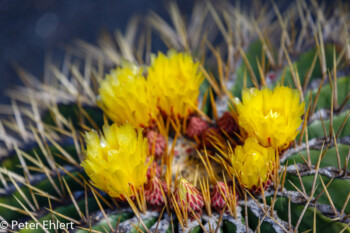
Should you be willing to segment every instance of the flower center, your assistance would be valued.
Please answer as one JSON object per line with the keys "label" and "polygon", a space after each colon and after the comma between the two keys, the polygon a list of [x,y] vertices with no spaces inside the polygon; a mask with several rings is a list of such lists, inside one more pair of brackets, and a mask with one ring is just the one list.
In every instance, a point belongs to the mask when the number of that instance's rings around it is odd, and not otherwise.
{"label": "flower center", "polygon": [[272,108],[269,113],[264,117],[267,118],[272,118],[276,119],[281,115],[279,114],[281,113],[272,111]]}

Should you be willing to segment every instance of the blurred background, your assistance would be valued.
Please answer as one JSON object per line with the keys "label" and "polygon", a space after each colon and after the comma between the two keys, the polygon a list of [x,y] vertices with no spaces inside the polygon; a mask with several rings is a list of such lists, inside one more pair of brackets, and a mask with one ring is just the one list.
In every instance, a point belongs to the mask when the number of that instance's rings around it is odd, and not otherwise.
{"label": "blurred background", "polygon": [[[15,63],[19,65],[39,79],[43,76],[45,56],[53,52],[63,54],[66,46],[73,43],[75,39],[80,39],[95,44],[103,29],[113,33],[117,29],[124,31],[129,20],[133,15],[137,14],[143,16],[147,15],[149,11],[153,11],[169,22],[169,15],[166,10],[167,0],[0,0],[0,104],[9,103],[5,95],[5,90],[21,83],[21,82],[14,68]],[[176,0],[181,11],[187,19],[191,13],[195,0]],[[248,8],[257,2],[265,2],[270,0],[237,0]],[[289,4],[293,4],[293,1],[277,1],[281,11]],[[153,41],[153,50],[164,49],[164,45]],[[333,0],[323,0],[329,5],[334,4]],[[231,2],[237,2],[234,0],[227,0]]]}
{"label": "blurred background", "polygon": [[[81,39],[90,43],[95,43],[102,30],[107,30],[112,33],[116,28],[124,30],[129,20],[134,14],[145,15],[151,10],[154,11],[162,17],[168,19],[165,0],[56,0],[0,0],[0,104],[9,103],[9,100],[5,96],[5,90],[21,83],[21,82],[14,68],[14,64],[21,66],[38,78],[42,78],[45,56],[51,52],[57,50],[64,51],[65,46],[71,43],[76,39]],[[180,10],[185,14],[190,15],[194,1],[190,0],[178,0]]]}

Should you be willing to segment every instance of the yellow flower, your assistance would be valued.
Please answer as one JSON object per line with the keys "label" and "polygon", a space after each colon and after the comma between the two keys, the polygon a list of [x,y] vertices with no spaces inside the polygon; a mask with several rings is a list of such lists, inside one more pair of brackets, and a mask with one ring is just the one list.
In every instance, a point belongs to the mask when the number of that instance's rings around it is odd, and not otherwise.
{"label": "yellow flower", "polygon": [[106,125],[103,128],[104,136],[99,137],[99,134],[95,131],[93,131],[86,133],[85,140],[87,145],[86,154],[86,158],[82,163],[82,165],[95,186],[104,191],[113,197],[122,198],[133,195],[132,187],[136,190],[146,182],[146,175],[148,166],[150,162],[146,163],[147,152],[148,148],[147,139],[143,138],[141,130],[137,133],[133,127],[129,124],[119,127],[115,124],[110,126]]}
{"label": "yellow flower", "polygon": [[99,92],[100,98],[99,105],[110,118],[116,123],[121,124],[130,123],[135,128],[148,126],[151,119],[156,117],[157,111],[155,102],[152,103],[147,82],[145,78],[142,75],[142,70],[135,66],[130,65],[125,67],[112,70],[110,74],[107,74],[105,79],[100,84]]}
{"label": "yellow flower", "polygon": [[268,180],[269,176],[273,170],[275,162],[275,151],[272,147],[267,148],[263,147],[257,143],[254,138],[248,138],[245,142],[243,146],[237,146],[232,157],[232,161],[233,175],[236,176],[242,186],[249,189],[254,187],[260,187],[259,178],[263,184],[265,182]]}
{"label": "yellow flower", "polygon": [[158,56],[152,61],[152,65],[148,68],[148,81],[152,87],[152,93],[158,104],[158,107],[168,115],[179,117],[185,117],[192,111],[197,104],[197,100],[199,95],[199,88],[203,80],[203,76],[198,68],[200,63],[195,63],[190,55],[186,53],[177,53],[174,51],[170,51],[167,56],[162,53],[158,53]]}
{"label": "yellow flower", "polygon": [[284,86],[279,86],[272,90],[266,88],[261,90],[254,89],[244,90],[242,94],[242,102],[238,102],[236,106],[239,117],[239,125],[247,132],[249,137],[255,137],[261,145],[267,147],[271,146],[275,148],[283,149],[289,146],[290,142],[295,139],[298,133],[298,129],[302,122],[301,116],[304,114],[304,102],[300,103],[300,99],[298,91]]}

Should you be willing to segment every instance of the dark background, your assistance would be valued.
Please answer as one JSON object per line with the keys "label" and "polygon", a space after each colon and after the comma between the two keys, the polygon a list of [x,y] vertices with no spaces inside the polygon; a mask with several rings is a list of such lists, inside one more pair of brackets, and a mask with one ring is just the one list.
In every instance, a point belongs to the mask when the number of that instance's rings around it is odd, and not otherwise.
{"label": "dark background", "polygon": [[[75,39],[80,39],[95,44],[102,30],[105,29],[110,32],[114,32],[115,28],[124,31],[129,20],[134,14],[142,15],[147,15],[151,9],[153,11],[169,22],[169,17],[166,10],[167,0],[0,0],[0,104],[9,103],[9,101],[5,96],[5,90],[21,83],[21,82],[12,65],[16,63],[40,79],[43,75],[45,55],[49,52],[58,50],[63,52],[66,45],[72,44]],[[182,13],[186,16],[190,16],[195,0],[176,0]],[[288,4],[294,4],[293,1],[275,1],[280,7],[282,12]],[[260,0],[238,0],[249,9],[255,2]],[[324,0],[329,5],[334,5],[334,0]],[[271,0],[262,0],[261,1],[266,2]],[[216,0],[212,0],[214,4]],[[237,0],[229,0],[233,2]],[[153,48],[157,48],[156,44]]]}
{"label": "dark background", "polygon": [[[164,18],[168,19],[165,0],[32,0],[0,0],[0,104],[9,103],[9,101],[5,96],[5,90],[21,83],[15,70],[13,64],[17,63],[38,78],[42,78],[44,67],[44,60],[49,51],[58,50],[64,51],[64,46],[71,43],[76,39],[81,39],[91,43],[95,43],[102,30],[105,29],[111,32],[118,28],[124,31],[129,19],[135,14],[146,15],[151,9]],[[179,0],[178,3],[180,10],[186,15],[190,15],[194,1],[190,0]]]}

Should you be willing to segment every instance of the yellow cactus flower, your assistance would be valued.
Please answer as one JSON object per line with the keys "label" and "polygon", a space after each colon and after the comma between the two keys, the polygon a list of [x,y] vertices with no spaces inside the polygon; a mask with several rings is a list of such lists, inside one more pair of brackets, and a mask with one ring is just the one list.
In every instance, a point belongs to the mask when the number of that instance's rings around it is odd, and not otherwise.
{"label": "yellow cactus flower", "polygon": [[123,199],[127,196],[129,197],[133,195],[132,187],[135,191],[146,182],[147,169],[150,161],[147,164],[147,154],[148,146],[147,139],[143,138],[141,130],[137,131],[129,124],[124,125],[119,127],[115,124],[110,126],[106,125],[103,128],[104,136],[99,137],[99,134],[95,131],[87,132],[85,138],[87,146],[86,153],[86,158],[82,163],[82,165],[95,186],[109,194],[110,196]]}
{"label": "yellow cactus flower", "polygon": [[259,90],[255,89],[243,90],[242,95],[242,102],[238,102],[236,106],[239,117],[239,125],[247,132],[249,137],[255,137],[261,145],[268,147],[270,146],[274,148],[284,149],[289,146],[290,142],[295,139],[299,131],[298,130],[302,122],[301,116],[304,114],[304,102],[300,103],[300,97],[298,91],[284,86],[278,86],[273,90],[266,88]]}
{"label": "yellow cactus flower", "polygon": [[258,144],[254,138],[248,138],[245,142],[243,146],[237,146],[232,157],[232,163],[233,175],[236,176],[242,186],[249,189],[256,187],[260,187],[259,179],[263,184],[267,181],[270,175],[273,170],[275,162],[275,151],[272,147],[266,148]]}
{"label": "yellow cactus flower", "polygon": [[157,100],[158,106],[163,112],[170,116],[183,117],[187,116],[192,111],[197,104],[199,93],[199,88],[203,80],[203,74],[198,70],[199,63],[194,62],[191,56],[186,53],[177,53],[174,51],[170,51],[167,56],[162,53],[158,53],[158,56],[153,60],[151,65],[148,70],[148,81],[152,87],[152,92],[155,99]]}
{"label": "yellow cactus flower", "polygon": [[130,123],[134,128],[145,127],[149,125],[151,119],[156,117],[157,111],[155,101],[152,105],[152,100],[150,96],[148,85],[145,78],[142,75],[142,69],[135,66],[130,65],[122,68],[118,68],[111,71],[111,73],[106,75],[106,77],[100,84],[99,92],[100,98],[99,105],[110,118],[116,123],[121,124]]}

